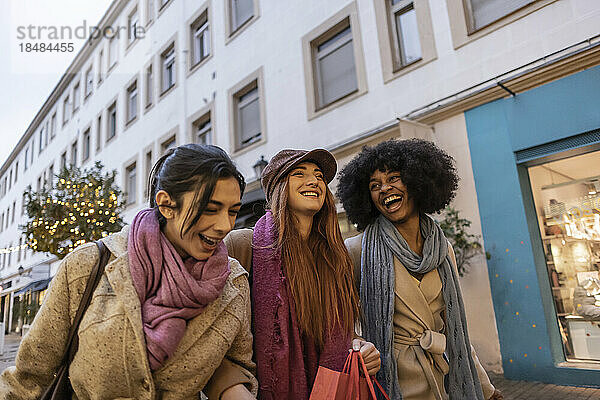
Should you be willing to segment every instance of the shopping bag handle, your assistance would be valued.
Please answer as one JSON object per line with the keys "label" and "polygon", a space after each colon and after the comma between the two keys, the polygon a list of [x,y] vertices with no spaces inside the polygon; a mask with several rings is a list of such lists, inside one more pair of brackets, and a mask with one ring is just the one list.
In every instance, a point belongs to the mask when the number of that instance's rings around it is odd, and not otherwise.
{"label": "shopping bag handle", "polygon": [[375,377],[370,377],[367,370],[364,360],[360,351],[356,351],[358,360],[359,360],[362,367],[363,372],[371,395],[374,400],[378,399],[376,398],[374,387],[372,382],[375,382],[378,388],[383,395],[386,400],[390,400],[388,396],[380,384]]}

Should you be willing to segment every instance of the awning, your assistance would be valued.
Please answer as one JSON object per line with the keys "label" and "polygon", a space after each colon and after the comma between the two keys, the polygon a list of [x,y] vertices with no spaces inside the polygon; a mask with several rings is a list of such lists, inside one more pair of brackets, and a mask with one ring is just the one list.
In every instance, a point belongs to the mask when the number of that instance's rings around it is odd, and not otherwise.
{"label": "awning", "polygon": [[15,293],[15,295],[20,295],[25,293],[29,291],[34,292],[43,290],[47,288],[51,279],[52,278],[48,278],[48,279],[39,280],[31,283],[26,286]]}

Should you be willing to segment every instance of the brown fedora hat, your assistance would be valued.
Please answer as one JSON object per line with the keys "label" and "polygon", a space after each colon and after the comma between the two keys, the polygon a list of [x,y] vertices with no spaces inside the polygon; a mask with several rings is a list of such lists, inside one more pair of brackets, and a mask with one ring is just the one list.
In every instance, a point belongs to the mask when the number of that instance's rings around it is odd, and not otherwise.
{"label": "brown fedora hat", "polygon": [[337,171],[337,163],[334,156],[328,151],[324,149],[317,149],[309,151],[305,150],[284,149],[278,152],[270,161],[261,174],[261,183],[266,196],[266,200],[270,201],[275,184],[288,174],[294,167],[303,162],[313,162],[320,167],[328,184],[332,181]]}

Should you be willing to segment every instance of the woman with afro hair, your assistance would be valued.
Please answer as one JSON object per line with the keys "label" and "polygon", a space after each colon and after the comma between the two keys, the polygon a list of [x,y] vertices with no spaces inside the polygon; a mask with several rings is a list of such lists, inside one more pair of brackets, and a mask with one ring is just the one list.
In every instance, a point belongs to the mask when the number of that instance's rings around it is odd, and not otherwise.
{"label": "woman with afro hair", "polygon": [[337,194],[342,203],[348,218],[363,233],[345,241],[354,264],[362,308],[362,334],[366,340],[373,343],[380,352],[381,368],[376,376],[393,400],[426,400],[458,399],[463,400],[503,399],[501,393],[492,386],[469,341],[463,302],[459,285],[454,252],[438,224],[428,215],[443,210],[455,196],[459,181],[452,157],[430,142],[418,139],[385,141],[373,147],[365,147],[341,172]]}

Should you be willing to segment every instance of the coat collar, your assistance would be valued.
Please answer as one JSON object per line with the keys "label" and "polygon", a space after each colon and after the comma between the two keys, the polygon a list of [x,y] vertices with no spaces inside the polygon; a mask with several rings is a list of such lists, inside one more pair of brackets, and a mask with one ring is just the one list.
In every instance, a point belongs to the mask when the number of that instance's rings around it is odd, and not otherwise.
{"label": "coat collar", "polygon": [[424,275],[420,283],[416,280],[400,262],[397,258],[394,257],[395,279],[395,294],[413,313],[424,326],[427,329],[435,329],[434,317],[430,307],[431,302],[433,302],[442,289],[442,285],[437,268]]}

